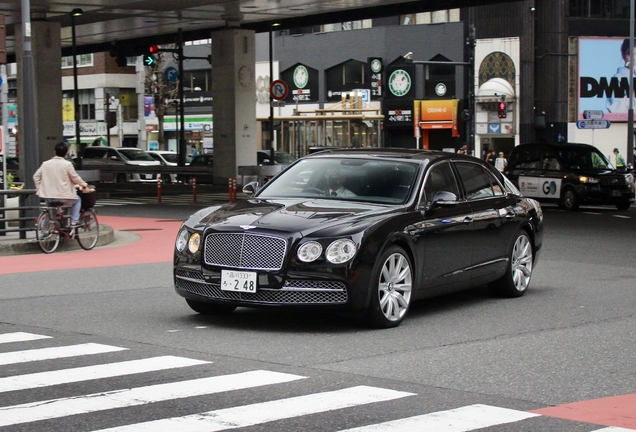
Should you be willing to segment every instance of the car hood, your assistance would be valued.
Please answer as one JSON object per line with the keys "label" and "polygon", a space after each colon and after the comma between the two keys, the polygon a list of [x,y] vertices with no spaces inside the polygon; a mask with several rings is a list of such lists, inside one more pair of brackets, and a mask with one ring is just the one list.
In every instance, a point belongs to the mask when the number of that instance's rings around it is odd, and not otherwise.
{"label": "car hood", "polygon": [[304,235],[337,226],[348,225],[351,230],[358,231],[362,229],[376,216],[384,215],[388,213],[405,211],[402,206],[391,206],[324,199],[300,199],[291,199],[261,200],[257,199],[243,200],[217,208],[206,214],[192,215],[199,221],[189,221],[191,225],[208,228],[218,231],[252,230],[257,231],[265,230],[270,232],[274,231],[283,233],[298,232]]}
{"label": "car hood", "polygon": [[129,165],[146,166],[156,166],[160,165],[160,162],[156,161],[139,161],[129,160],[124,162]]}

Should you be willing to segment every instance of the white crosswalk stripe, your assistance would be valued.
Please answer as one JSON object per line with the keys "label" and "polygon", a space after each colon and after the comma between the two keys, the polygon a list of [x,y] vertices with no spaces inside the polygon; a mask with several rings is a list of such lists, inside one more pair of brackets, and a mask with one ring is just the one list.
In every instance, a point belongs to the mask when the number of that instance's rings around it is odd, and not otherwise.
{"label": "white crosswalk stripe", "polygon": [[[228,194],[218,193],[207,193],[203,194],[197,195],[197,204],[193,203],[194,198],[192,194],[170,195],[164,195],[161,199],[161,204],[172,205],[199,205],[204,206],[212,204],[214,202],[228,202]],[[110,206],[137,205],[150,204],[158,204],[158,200],[157,196],[143,196],[141,197],[111,198],[99,198],[95,206],[95,207]]]}
{"label": "white crosswalk stripe", "polygon": [[94,412],[111,409],[129,407],[188,397],[200,396],[235,390],[282,383],[305,378],[300,376],[268,371],[253,371],[241,373],[198,379],[119,390],[102,393],[30,403],[1,408],[0,426],[5,426]]}
{"label": "white crosswalk stripe", "polygon": [[[92,382],[96,392],[89,394],[76,394],[72,396],[0,407],[0,427],[19,425],[48,420],[45,430],[51,430],[51,421],[73,422],[68,418],[115,409],[123,409],[157,403],[248,389],[264,388],[264,394],[274,394],[266,388],[309,379],[304,376],[264,370],[258,370],[192,379],[155,383],[154,375],[150,375],[151,385],[126,385],[127,389],[112,386],[106,391],[99,391],[103,379],[122,377],[132,379],[149,380],[142,374],[198,366],[204,366],[195,373],[206,373],[211,362],[170,355],[103,363],[98,355],[125,351],[134,355],[128,348],[92,343],[78,344],[0,353],[0,366],[47,360],[83,358],[85,364],[93,361],[100,364],[0,377],[0,394],[12,398],[14,393],[74,383]],[[384,388],[363,385],[218,409],[207,405],[194,414],[173,417],[169,412],[159,411],[161,418],[134,423],[136,417],[123,415],[110,418],[97,432],[209,432],[248,427],[340,410],[352,409],[417,396],[413,393]],[[360,425],[339,432],[384,432],[403,431],[468,432],[484,428],[529,421],[542,415],[529,412],[481,404],[466,406],[370,424],[362,420]],[[49,336],[24,332],[0,333],[0,344],[5,344],[55,339]],[[636,432],[631,428],[591,426],[590,432]],[[199,398],[198,403],[213,404],[216,398]],[[28,425],[29,430],[42,430],[33,425]]]}
{"label": "white crosswalk stripe", "polygon": [[57,358],[72,357],[80,355],[86,355],[97,354],[125,350],[128,348],[124,348],[92,343],[82,344],[70,346],[54,347],[12,352],[0,353],[0,365],[6,365],[34,361],[48,360]]}
{"label": "white crosswalk stripe", "polygon": [[422,415],[388,422],[350,429],[340,432],[374,432],[399,431],[424,431],[447,432],[467,432],[477,429],[520,421],[528,418],[540,416],[537,414],[485,405],[477,404],[459,408]]}
{"label": "white crosswalk stripe", "polygon": [[105,429],[100,432],[143,432],[147,431],[160,432],[211,432],[250,426],[283,419],[345,408],[406,397],[415,394],[367,386],[359,386],[340,390],[314,394],[279,400],[206,412],[193,415],[160,420],[120,427]]}
{"label": "white crosswalk stripe", "polygon": [[30,333],[20,332],[10,333],[0,334],[0,343],[5,343],[20,342],[37,340],[44,339],[50,339],[50,336],[39,335]]}
{"label": "white crosswalk stripe", "polygon": [[75,368],[0,378],[0,393],[5,392],[29,389],[61,384],[70,383],[149,372],[210,363],[209,362],[173,356],[160,356],[151,358]]}

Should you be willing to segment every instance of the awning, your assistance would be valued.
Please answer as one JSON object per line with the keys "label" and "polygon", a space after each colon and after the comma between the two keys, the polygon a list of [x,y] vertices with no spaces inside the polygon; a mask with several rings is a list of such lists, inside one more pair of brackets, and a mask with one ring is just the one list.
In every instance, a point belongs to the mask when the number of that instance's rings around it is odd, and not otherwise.
{"label": "awning", "polygon": [[[108,144],[106,138],[102,136],[80,136],[80,143],[83,144],[91,145],[95,143],[95,141],[99,141],[100,142],[96,145],[100,145],[107,146]],[[67,139],[67,143],[70,144],[76,144],[76,139],[77,138],[74,137]]]}

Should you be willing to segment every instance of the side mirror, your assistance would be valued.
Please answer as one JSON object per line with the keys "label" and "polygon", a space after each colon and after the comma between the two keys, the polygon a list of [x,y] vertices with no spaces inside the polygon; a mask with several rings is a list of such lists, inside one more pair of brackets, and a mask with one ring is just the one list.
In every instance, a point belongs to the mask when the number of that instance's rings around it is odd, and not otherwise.
{"label": "side mirror", "polygon": [[435,194],[433,198],[432,207],[447,207],[454,206],[458,204],[458,197],[454,193],[446,191],[440,191]]}
{"label": "side mirror", "polygon": [[242,191],[245,194],[250,197],[254,196],[254,195],[259,188],[259,183],[257,182],[251,182],[243,186]]}
{"label": "side mirror", "polygon": [[116,156],[110,156],[110,159],[113,160],[117,161],[118,159],[118,157]]}

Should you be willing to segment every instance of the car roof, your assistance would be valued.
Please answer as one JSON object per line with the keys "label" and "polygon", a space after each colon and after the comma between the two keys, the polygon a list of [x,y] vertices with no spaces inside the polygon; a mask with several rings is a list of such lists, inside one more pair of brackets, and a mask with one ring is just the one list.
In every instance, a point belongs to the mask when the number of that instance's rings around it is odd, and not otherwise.
{"label": "car roof", "polygon": [[385,159],[389,158],[402,160],[407,159],[420,162],[419,161],[432,159],[434,160],[446,158],[458,158],[472,160],[476,159],[472,156],[435,150],[426,150],[403,148],[358,148],[356,149],[330,149],[317,152],[306,156],[306,158],[342,157],[365,158],[372,158]]}
{"label": "car roof", "polygon": [[531,143],[524,143],[514,148],[518,148],[526,146],[544,146],[556,148],[597,148],[594,146],[589,144],[581,143],[558,143],[548,142],[542,143],[535,142]]}

